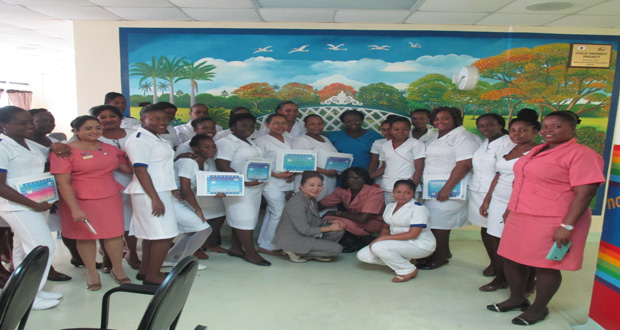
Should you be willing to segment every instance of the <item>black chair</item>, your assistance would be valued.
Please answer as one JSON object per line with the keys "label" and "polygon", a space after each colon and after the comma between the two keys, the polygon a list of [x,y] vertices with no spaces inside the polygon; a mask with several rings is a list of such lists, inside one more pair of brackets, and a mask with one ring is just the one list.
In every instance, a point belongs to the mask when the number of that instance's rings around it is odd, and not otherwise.
{"label": "black chair", "polygon": [[[143,294],[154,295],[146,310],[138,327],[138,330],[174,330],[177,324],[184,306],[188,297],[197,272],[198,261],[197,257],[189,256],[180,261],[172,270],[160,286],[154,286],[131,284],[125,284],[107,291],[104,295],[102,301],[102,316],[100,330],[108,330],[109,308],[110,298],[113,293],[120,292],[136,293]],[[93,328],[73,328],[65,330],[93,330]],[[204,326],[197,326],[195,330],[207,329]]]}
{"label": "black chair", "polygon": [[25,328],[26,323],[44,273],[46,269],[49,256],[49,249],[45,246],[37,246],[28,254],[24,260],[15,270],[0,294],[0,330],[14,330],[16,327],[21,330]]}

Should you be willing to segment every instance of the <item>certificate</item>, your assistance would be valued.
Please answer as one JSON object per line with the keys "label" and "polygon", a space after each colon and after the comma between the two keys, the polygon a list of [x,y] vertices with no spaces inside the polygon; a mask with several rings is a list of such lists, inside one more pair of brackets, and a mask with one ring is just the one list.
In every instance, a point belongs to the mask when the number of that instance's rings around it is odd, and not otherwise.
{"label": "certificate", "polygon": [[58,200],[59,196],[54,176],[48,173],[43,173],[35,175],[8,179],[8,183],[14,187],[18,192],[29,199],[39,203],[42,202],[47,202],[52,203]]}
{"label": "certificate", "polygon": [[276,171],[284,171],[297,172],[301,172],[311,170],[316,170],[317,156],[315,151],[299,150],[277,150]]}
{"label": "certificate", "polygon": [[244,196],[244,176],[241,174],[230,172],[213,172],[197,171],[197,196],[214,196],[219,193],[224,193],[228,196]]}
{"label": "certificate", "polygon": [[340,174],[345,170],[351,167],[353,160],[353,155],[344,153],[338,153],[319,151],[319,163],[323,169],[328,170],[336,170]]}
{"label": "certificate", "polygon": [[[423,193],[423,199],[435,199],[440,191],[448,180],[448,178],[444,176],[430,176],[424,178]],[[455,185],[451,192],[449,199],[455,199],[464,200],[466,197],[466,183],[465,185],[462,179],[460,182]]]}
{"label": "certificate", "polygon": [[249,182],[250,181],[257,180],[262,182],[269,181],[271,174],[271,161],[267,159],[250,159],[245,162],[244,170],[245,180]]}

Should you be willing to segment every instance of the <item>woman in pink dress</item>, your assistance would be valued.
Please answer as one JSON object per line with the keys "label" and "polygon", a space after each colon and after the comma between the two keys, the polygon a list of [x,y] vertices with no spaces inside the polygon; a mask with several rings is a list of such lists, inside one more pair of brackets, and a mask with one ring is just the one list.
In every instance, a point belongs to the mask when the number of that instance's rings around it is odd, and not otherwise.
{"label": "woman in pink dress", "polygon": [[96,240],[102,238],[112,264],[112,268],[110,274],[118,284],[131,283],[122,267],[122,260],[124,227],[122,198],[120,193],[123,187],[114,180],[113,171],[117,169],[127,173],[132,173],[124,152],[114,146],[98,141],[102,133],[102,126],[94,116],[80,116],[70,123],[77,137],[76,141],[68,143],[72,150],[72,156],[66,159],[59,158],[53,153],[50,157],[50,172],[55,175],[61,199],[61,213],[63,236],[77,240],[77,247],[88,273],[87,278],[87,289],[93,291],[101,289],[101,282],[96,269]]}
{"label": "woman in pink dress", "polygon": [[[547,143],[534,147],[527,155],[521,156],[514,166],[515,178],[513,184],[513,191],[505,215],[505,225],[497,254],[506,258],[503,265],[510,290],[510,298],[500,303],[488,305],[487,309],[497,312],[505,312],[517,309],[524,310],[522,314],[512,320],[513,325],[530,325],[542,320],[549,314],[547,305],[559,288],[562,278],[560,270],[576,270],[581,269],[585,244],[591,221],[591,214],[589,204],[595,195],[600,184],[606,180],[603,174],[603,160],[595,151],[577,143],[574,137],[577,124],[580,122],[577,115],[568,111],[557,111],[549,114],[544,118],[540,133]],[[525,295],[525,286],[528,273],[528,265],[536,270],[536,299],[531,306]],[[545,259],[553,244],[559,247],[572,242],[570,249],[561,260]]]}

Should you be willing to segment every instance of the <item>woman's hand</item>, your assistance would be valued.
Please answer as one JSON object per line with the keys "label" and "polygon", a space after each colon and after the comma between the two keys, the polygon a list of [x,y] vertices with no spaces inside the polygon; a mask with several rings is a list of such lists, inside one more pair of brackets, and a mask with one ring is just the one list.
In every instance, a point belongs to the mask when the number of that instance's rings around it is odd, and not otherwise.
{"label": "woman's hand", "polygon": [[506,209],[502,216],[504,224],[505,224],[510,213],[510,210]]}
{"label": "woman's hand", "polygon": [[257,180],[252,180],[254,181],[245,182],[244,185],[248,187],[256,186],[262,184],[262,182]]}
{"label": "woman's hand", "polygon": [[47,202],[40,202],[42,203],[37,203],[32,207],[31,207],[34,211],[39,212],[43,212],[51,209],[53,205]]}
{"label": "woman's hand", "polygon": [[203,223],[207,223],[208,222],[204,217],[204,213],[203,215],[202,209],[196,209],[195,212],[197,216],[201,219]]}
{"label": "woman's hand", "polygon": [[488,217],[488,211],[489,205],[490,203],[485,200],[480,207],[479,210],[480,215],[484,217]]}
{"label": "woman's hand", "polygon": [[562,227],[558,227],[555,232],[553,236],[553,240],[557,245],[560,249],[563,245],[568,245],[570,241],[571,231],[566,229]]}
{"label": "woman's hand", "polygon": [[75,210],[72,210],[72,216],[75,222],[82,221],[80,222],[84,222],[86,220],[86,216],[85,212],[79,208]]}
{"label": "woman's hand", "polygon": [[59,142],[55,142],[51,144],[50,148],[54,154],[55,154],[59,157],[64,159],[69,158],[72,154],[71,148],[65,144]]}
{"label": "woman's hand", "polygon": [[172,195],[180,201],[183,201],[184,199],[180,190],[178,189],[176,189],[171,191]]}
{"label": "woman's hand", "polygon": [[332,220],[330,225],[329,228],[330,230],[328,231],[340,231],[345,229],[345,224],[339,220]]}
{"label": "woman's hand", "polygon": [[165,213],[165,207],[162,201],[158,198],[152,200],[152,215],[156,216],[157,217],[163,216]]}
{"label": "woman's hand", "polygon": [[215,197],[219,197],[221,198],[226,197],[226,193],[218,192],[215,196]]}
{"label": "woman's hand", "polygon": [[448,189],[444,186],[438,193],[436,199],[437,200],[441,202],[446,201],[448,200],[451,194],[451,189]]}

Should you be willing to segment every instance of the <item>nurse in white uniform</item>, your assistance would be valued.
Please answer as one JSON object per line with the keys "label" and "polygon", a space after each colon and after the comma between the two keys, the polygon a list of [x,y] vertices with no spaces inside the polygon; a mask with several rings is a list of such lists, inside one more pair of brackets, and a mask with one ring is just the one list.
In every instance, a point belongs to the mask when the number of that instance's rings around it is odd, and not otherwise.
{"label": "nurse in white uniform", "polygon": [[[190,121],[184,124],[179,125],[174,127],[179,139],[182,144],[190,141],[192,137],[196,135],[194,121],[200,118],[209,118],[209,108],[204,104],[197,103],[191,106],[189,116],[190,114]],[[216,133],[222,130],[222,126],[216,125],[215,126]]]}
{"label": "nurse in white uniform", "polygon": [[430,213],[430,225],[437,242],[437,247],[433,255],[424,261],[422,265],[417,266],[421,269],[434,269],[447,264],[450,255],[449,238],[451,230],[462,227],[467,221],[467,200],[450,199],[451,192],[460,181],[462,189],[467,189],[467,176],[472,167],[472,158],[474,153],[480,145],[480,138],[472,133],[468,132],[462,125],[461,111],[455,108],[447,107],[439,107],[432,110],[433,125],[438,129],[438,139],[427,146],[424,171],[423,177],[427,178],[432,176],[447,180],[434,199],[425,199],[424,203]]}
{"label": "nurse in white uniform", "polygon": [[47,160],[48,149],[26,138],[33,136],[35,127],[32,116],[26,111],[20,108],[12,106],[0,107],[0,124],[4,133],[0,135],[0,217],[8,223],[14,234],[13,259],[15,266],[20,265],[25,258],[38,245],[48,246],[50,252],[46,268],[39,286],[39,292],[34,301],[32,308],[36,310],[51,308],[59,304],[62,294],[53,292],[42,291],[51,265],[55,249],[55,244],[47,224],[49,209],[53,206],[46,202],[37,203],[25,197],[15,190],[9,180],[44,173],[45,164]]}
{"label": "nurse in white uniform", "polygon": [[357,258],[361,261],[369,263],[388,266],[395,271],[396,275],[391,281],[397,283],[407,281],[416,277],[419,272],[410,260],[428,257],[434,251],[436,242],[432,233],[428,227],[429,219],[429,213],[426,207],[414,199],[416,185],[410,180],[400,180],[395,183],[393,190],[395,201],[387,205],[383,215],[385,224],[379,237],[372,242],[369,246],[365,247],[357,253]]}
{"label": "nurse in white uniform", "polygon": [[514,146],[509,137],[505,128],[505,120],[500,115],[492,113],[487,113],[478,117],[476,121],[477,128],[480,133],[485,139],[474,154],[472,159],[473,173],[472,180],[469,186],[468,195],[468,220],[470,223],[481,227],[481,238],[490,260],[490,265],[483,270],[483,276],[494,276],[496,271],[493,265],[493,249],[490,237],[487,233],[487,218],[480,215],[480,208],[494,178],[496,173],[495,164],[498,151],[508,146]]}
{"label": "nurse in white uniform", "polygon": [[384,139],[374,141],[371,147],[370,154],[370,159],[369,166],[368,170],[371,178],[373,179],[375,184],[381,186],[382,174],[378,174],[382,172],[373,173],[381,166],[379,159],[382,147],[385,144],[391,139],[390,130],[390,123],[388,119],[387,119],[381,123],[381,133],[384,137]]}
{"label": "nurse in white uniform", "polygon": [[[293,192],[293,187],[294,173],[288,171],[280,172],[272,171],[270,180],[264,184],[263,191],[263,196],[267,202],[267,206],[258,240],[258,251],[264,253],[275,255],[281,255],[281,253],[272,242],[286,202],[286,195]],[[265,125],[269,128],[270,133],[261,137],[256,140],[256,144],[260,147],[266,159],[271,160],[272,164],[276,164],[277,154],[278,150],[292,150],[292,139],[283,135],[286,130],[288,124],[285,116],[280,114],[270,114],[266,120]]]}
{"label": "nurse in white uniform", "polygon": [[[512,191],[512,185],[514,178],[513,166],[521,156],[526,155],[537,144],[535,140],[541,128],[536,111],[527,108],[519,111],[516,117],[509,123],[509,136],[511,144],[498,151],[494,168],[497,173],[494,178],[482,204],[479,210],[480,215],[488,219],[487,233],[490,238],[493,265],[496,271],[495,278],[490,282],[480,287],[479,291],[490,292],[507,287],[507,282],[503,269],[503,258],[497,255],[497,251],[504,226],[504,217]],[[529,287],[533,287],[533,276],[530,276]]]}
{"label": "nurse in white uniform", "polygon": [[[284,115],[287,119],[288,125],[286,132],[284,134],[288,137],[295,139],[305,134],[306,130],[301,122],[297,120],[299,113],[297,104],[292,101],[283,101],[276,107],[275,112],[276,113]],[[258,135],[259,137],[265,135],[269,133],[269,129],[266,125],[262,125],[259,130]]]}
{"label": "nurse in white uniform", "polygon": [[[231,109],[229,118],[233,116],[238,113],[246,113],[251,114],[250,110],[245,107],[239,106],[238,106]],[[231,134],[230,129],[227,129],[223,130],[217,131],[216,135],[213,137],[214,141],[217,141]],[[257,139],[259,137],[257,129],[253,131],[252,135],[247,139],[252,141]]]}
{"label": "nurse in white uniform", "polygon": [[[257,224],[263,186],[261,182],[256,180],[245,183],[245,196],[225,197],[224,202],[226,209],[226,217],[229,224],[233,229],[232,236],[232,244],[227,253],[231,256],[241,258],[248,262],[262,266],[268,266],[272,264],[261,257],[256,250],[253,241],[253,232]],[[256,119],[252,114],[241,113],[234,116],[230,119],[231,135],[216,142],[218,151],[216,158],[216,165],[219,172],[230,172],[243,173],[246,160],[254,158],[263,158],[264,156],[260,148],[248,139],[254,130]]]}
{"label": "nurse in white uniform", "polygon": [[393,118],[390,124],[390,133],[392,139],[382,146],[380,153],[380,159],[384,164],[383,178],[380,186],[384,193],[385,201],[386,205],[395,200],[392,191],[395,181],[402,180],[411,179],[416,186],[420,183],[424,168],[425,148],[424,144],[413,138],[409,137],[411,125],[408,119],[404,117]]}
{"label": "nurse in white uniform", "polygon": [[[317,153],[325,152],[336,153],[338,152],[329,139],[321,134],[323,132],[324,126],[323,120],[319,115],[313,114],[304,118],[306,133],[293,141],[293,149],[318,151]],[[317,170],[323,177],[323,189],[316,198],[318,202],[324,197],[332,193],[336,188],[338,172],[335,170],[326,170],[317,166]],[[295,181],[294,186],[296,191],[299,191],[299,187],[301,183],[301,174],[295,175]]]}
{"label": "nurse in white uniform", "polygon": [[415,109],[411,114],[411,121],[413,128],[411,132],[411,137],[412,137],[423,143],[427,146],[438,138],[438,133],[436,129],[428,125],[430,121],[430,111],[426,109]]}
{"label": "nurse in white uniform", "polygon": [[130,233],[138,238],[143,239],[142,252],[142,263],[137,276],[137,280],[143,280],[143,284],[160,285],[166,277],[160,270],[171,244],[172,239],[178,235],[177,221],[173,204],[173,192],[178,193],[174,177],[173,156],[174,152],[166,140],[162,139],[159,134],[166,131],[168,124],[168,115],[160,108],[153,105],[148,105],[141,110],[142,126],[127,139],[125,146],[129,158],[134,168],[134,176],[125,192],[131,195],[133,210]]}

